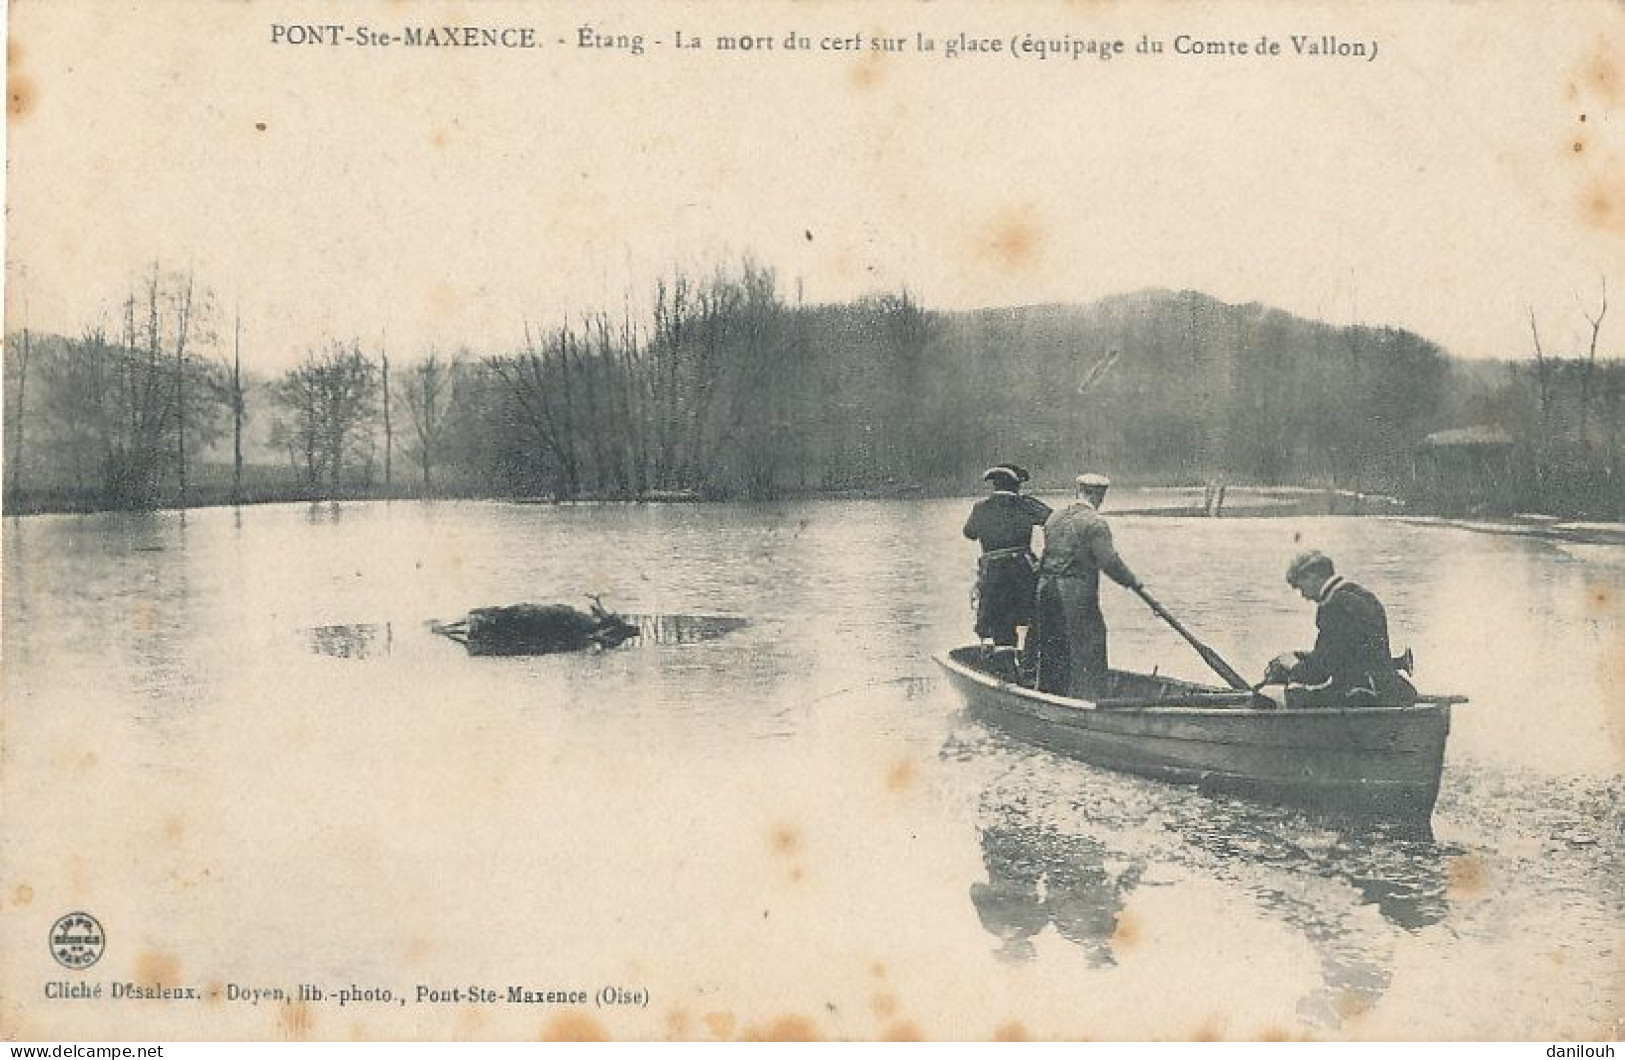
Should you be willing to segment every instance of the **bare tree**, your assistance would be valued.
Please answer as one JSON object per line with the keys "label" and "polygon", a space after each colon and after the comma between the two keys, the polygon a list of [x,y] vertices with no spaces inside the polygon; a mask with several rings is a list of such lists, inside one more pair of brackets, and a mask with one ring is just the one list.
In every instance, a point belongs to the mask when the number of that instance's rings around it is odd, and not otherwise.
{"label": "bare tree", "polygon": [[[538,344],[528,324],[525,328],[525,346],[522,352],[511,356],[490,358],[487,364],[518,408],[523,424],[541,445],[544,452],[556,460],[561,473],[563,492],[573,497],[579,490],[579,473],[571,427],[566,371],[556,343],[551,346]],[[565,385],[554,385],[562,373],[565,377]]]}
{"label": "bare tree", "polygon": [[1530,306],[1528,312],[1536,364],[1537,432],[1534,448],[1535,493],[1544,505],[1548,473],[1548,454],[1552,442],[1550,420],[1551,392],[1551,366],[1541,344],[1535,312]]}
{"label": "bare tree", "polygon": [[245,407],[241,373],[241,319],[239,310],[234,315],[233,361],[232,369],[230,399],[233,418],[233,474],[231,498],[233,504],[240,504],[242,497],[243,453],[242,448],[242,431]]}
{"label": "bare tree", "polygon": [[180,506],[185,507],[187,495],[186,412],[186,346],[192,311],[194,284],[192,276],[189,272],[185,278],[183,290],[176,297],[177,333],[175,348],[175,385],[177,456],[177,470]]}
{"label": "bare tree", "polygon": [[420,467],[424,493],[432,493],[434,469],[442,452],[456,385],[463,367],[464,359],[461,352],[448,360],[440,357],[437,350],[431,348],[427,356],[409,369],[400,388],[401,396],[415,437],[405,446],[405,450]]}
{"label": "bare tree", "polygon": [[1600,306],[1595,318],[1588,314],[1583,314],[1591,327],[1591,334],[1585,367],[1581,380],[1580,421],[1580,431],[1582,447],[1589,443],[1589,414],[1596,361],[1596,357],[1600,328],[1608,308],[1606,280],[1606,276],[1602,278]]}
{"label": "bare tree", "polygon": [[350,455],[364,448],[378,406],[377,369],[361,352],[358,341],[347,346],[335,339],[319,350],[310,350],[300,364],[287,372],[276,385],[273,397],[292,419],[280,421],[278,435],[312,492],[318,489],[324,477],[332,494],[342,490],[345,462]]}
{"label": "bare tree", "polygon": [[380,350],[381,361],[382,415],[385,440],[384,445],[384,485],[387,493],[392,484],[392,461],[393,439],[391,415],[391,391],[389,379],[390,367],[387,350]]}

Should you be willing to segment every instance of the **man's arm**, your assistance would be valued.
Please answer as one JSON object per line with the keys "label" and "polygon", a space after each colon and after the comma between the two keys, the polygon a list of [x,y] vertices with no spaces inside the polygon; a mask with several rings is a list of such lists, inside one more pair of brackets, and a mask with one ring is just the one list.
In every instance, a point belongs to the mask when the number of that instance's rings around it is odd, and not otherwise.
{"label": "man's arm", "polygon": [[973,508],[963,528],[963,536],[972,540],[977,540],[980,536],[981,531],[978,520],[983,507],[979,501]]}
{"label": "man's arm", "polygon": [[1115,550],[1109,525],[1101,520],[1091,535],[1090,547],[1097,566],[1118,584],[1131,589],[1136,587],[1141,583]]}
{"label": "man's arm", "polygon": [[1288,676],[1292,681],[1303,684],[1319,684],[1331,678],[1340,660],[1348,656],[1351,644],[1358,633],[1358,618],[1339,602],[1335,601],[1322,607],[1317,615],[1318,634],[1314,648],[1309,653],[1300,653],[1298,664],[1290,670]]}

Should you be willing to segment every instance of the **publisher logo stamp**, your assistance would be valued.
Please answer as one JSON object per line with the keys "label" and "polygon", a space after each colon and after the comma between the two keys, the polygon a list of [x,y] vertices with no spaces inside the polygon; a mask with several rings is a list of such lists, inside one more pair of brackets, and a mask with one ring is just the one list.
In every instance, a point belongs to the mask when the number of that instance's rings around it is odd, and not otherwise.
{"label": "publisher logo stamp", "polygon": [[84,970],[95,964],[101,958],[105,945],[105,938],[101,925],[94,917],[84,912],[72,912],[58,919],[51,928],[49,941],[52,955],[59,964],[71,970]]}

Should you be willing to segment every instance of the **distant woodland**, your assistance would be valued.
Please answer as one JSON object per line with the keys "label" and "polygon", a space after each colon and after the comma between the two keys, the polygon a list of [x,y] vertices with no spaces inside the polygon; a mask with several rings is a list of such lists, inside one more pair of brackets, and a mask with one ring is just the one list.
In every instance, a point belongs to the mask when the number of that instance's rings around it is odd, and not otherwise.
{"label": "distant woodland", "polygon": [[[503,349],[380,350],[348,336],[320,336],[299,352],[254,350],[196,277],[150,269],[111,312],[73,336],[14,332],[5,346],[6,511],[132,509],[284,499],[383,496],[760,499],[813,494],[899,495],[975,491],[989,462],[1019,460],[1042,486],[1061,486],[1085,468],[1142,483],[1295,485],[1391,494],[1416,510],[1488,514],[1518,511],[1593,518],[1625,518],[1620,429],[1625,364],[1600,346],[1608,300],[1602,287],[1585,349],[1547,349],[1535,317],[1498,362],[1460,360],[1411,332],[1378,326],[1331,326],[1257,304],[1229,305],[1197,292],[1142,291],[1087,304],[938,312],[903,292],[842,304],[800,304],[767,268],[748,262],[704,276],[672,275],[643,297],[642,308],[529,328]],[[272,376],[252,366],[293,361],[294,367]]]}

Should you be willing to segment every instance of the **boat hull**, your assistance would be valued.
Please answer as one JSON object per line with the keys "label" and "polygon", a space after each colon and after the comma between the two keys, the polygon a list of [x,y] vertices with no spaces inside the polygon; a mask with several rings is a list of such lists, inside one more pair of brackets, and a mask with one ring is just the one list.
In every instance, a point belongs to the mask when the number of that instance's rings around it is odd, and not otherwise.
{"label": "boat hull", "polygon": [[[1436,800],[1450,718],[1449,703],[1426,703],[1405,707],[1269,710],[1234,703],[1234,693],[1166,681],[1167,695],[1181,698],[1181,705],[1122,705],[1122,700],[1094,702],[1036,692],[977,668],[981,648],[960,648],[937,659],[974,716],[1025,741],[1096,766],[1336,815],[1414,823],[1428,821]],[[1223,706],[1188,705],[1205,699],[1226,702]]]}

